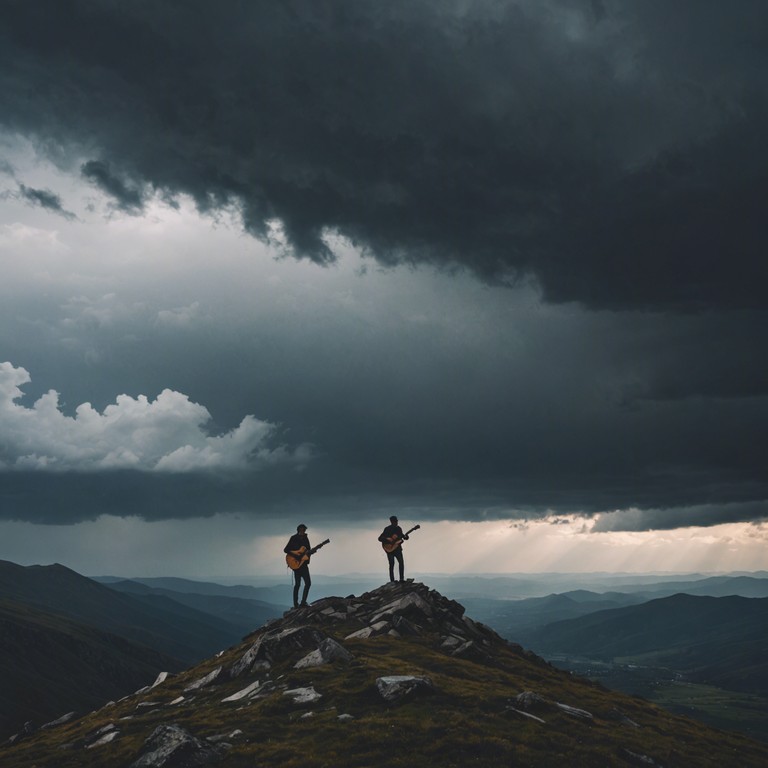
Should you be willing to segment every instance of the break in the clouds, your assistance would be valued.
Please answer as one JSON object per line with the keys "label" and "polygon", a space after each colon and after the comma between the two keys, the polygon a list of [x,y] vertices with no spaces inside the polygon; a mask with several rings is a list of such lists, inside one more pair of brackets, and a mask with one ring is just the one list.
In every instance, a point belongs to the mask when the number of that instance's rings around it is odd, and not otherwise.
{"label": "break in the clouds", "polygon": [[150,195],[191,194],[201,211],[238,210],[246,231],[268,241],[277,221],[293,253],[326,264],[337,256],[327,234],[336,232],[385,263],[461,264],[488,281],[507,282],[533,276],[549,301],[577,300],[590,307],[683,309],[760,307],[766,278],[764,190],[768,166],[768,91],[766,87],[768,10],[762,0],[648,2],[537,0],[262,2],[115,3],[52,0],[7,5],[0,34],[0,120],[7,130],[33,137],[62,166],[81,171],[124,212],[139,213]]}
{"label": "break in the clouds", "polygon": [[301,446],[291,452],[283,446],[271,447],[275,426],[247,415],[238,426],[225,434],[211,435],[204,429],[212,417],[204,406],[191,402],[186,395],[166,389],[152,401],[142,394],[136,398],[123,394],[100,413],[87,402],[77,406],[72,417],[64,414],[56,391],[50,390],[28,408],[17,402],[24,395],[21,387],[30,382],[29,372],[6,362],[0,364],[0,471],[92,472],[126,470],[165,473],[206,472],[240,472],[284,463],[302,466],[311,458],[308,446]]}

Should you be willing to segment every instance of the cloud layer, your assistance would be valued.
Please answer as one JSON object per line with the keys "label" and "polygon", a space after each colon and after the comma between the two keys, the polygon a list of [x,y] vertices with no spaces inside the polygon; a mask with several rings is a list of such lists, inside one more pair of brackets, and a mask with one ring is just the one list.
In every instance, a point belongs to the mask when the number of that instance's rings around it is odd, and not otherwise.
{"label": "cloud layer", "polygon": [[463,265],[486,280],[507,282],[530,274],[552,301],[578,300],[591,307],[681,309],[762,307],[767,269],[762,191],[768,171],[768,92],[765,88],[768,7],[759,0],[730,4],[697,0],[632,2],[547,0],[353,3],[336,0],[213,4],[198,0],[167,6],[147,1],[122,3],[51,0],[6,7],[0,41],[0,120],[6,129],[30,135],[62,164],[78,168],[124,212],[139,213],[152,195],[190,194],[203,212],[237,208],[248,233],[269,240],[276,220],[294,253],[325,264],[336,257],[325,235],[336,231],[388,264],[401,262]]}
{"label": "cloud layer", "polygon": [[284,447],[269,447],[275,432],[275,425],[246,416],[236,428],[222,435],[209,435],[205,428],[211,417],[206,408],[190,401],[186,395],[166,389],[152,402],[142,394],[136,398],[122,394],[100,414],[88,402],[77,406],[73,416],[64,415],[57,392],[50,390],[28,408],[16,402],[24,395],[20,387],[32,381],[27,371],[6,362],[0,365],[0,471],[96,472],[122,470],[163,473],[210,472],[237,472],[260,469],[282,463],[302,466],[310,459],[310,450],[306,445],[290,451]]}

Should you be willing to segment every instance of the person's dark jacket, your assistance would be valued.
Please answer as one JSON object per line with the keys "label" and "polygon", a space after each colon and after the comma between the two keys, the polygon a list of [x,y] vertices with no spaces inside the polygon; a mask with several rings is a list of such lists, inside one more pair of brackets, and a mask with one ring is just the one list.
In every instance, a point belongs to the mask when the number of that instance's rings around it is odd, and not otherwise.
{"label": "person's dark jacket", "polygon": [[381,542],[388,542],[392,536],[396,535],[400,539],[404,539],[404,533],[400,525],[391,524],[385,528],[382,533],[377,539]]}
{"label": "person's dark jacket", "polygon": [[300,549],[305,546],[307,550],[311,549],[310,543],[306,533],[299,533],[297,532],[291,536],[284,550],[286,554]]}

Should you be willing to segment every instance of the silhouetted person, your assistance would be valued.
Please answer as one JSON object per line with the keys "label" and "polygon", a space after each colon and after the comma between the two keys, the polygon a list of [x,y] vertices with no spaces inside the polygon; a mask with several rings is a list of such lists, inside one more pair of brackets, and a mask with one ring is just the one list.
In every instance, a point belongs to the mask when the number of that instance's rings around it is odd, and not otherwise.
{"label": "silhouetted person", "polygon": [[[390,526],[385,527],[378,539],[384,545],[388,560],[390,581],[394,583],[394,564],[396,559],[399,566],[399,581],[404,581],[404,562],[401,544],[403,540],[407,540],[408,536],[404,534],[402,529],[398,524],[398,518],[395,516],[390,516]],[[391,552],[388,547],[392,547]]]}
{"label": "silhouetted person", "polygon": [[[307,526],[303,524],[297,525],[297,533],[291,536],[284,550],[287,555],[296,555],[298,552],[297,562],[301,562],[301,565],[293,570],[294,579],[293,596],[293,607],[296,608],[300,605],[307,606],[307,598],[311,584],[311,579],[309,571],[309,557],[305,555],[311,548],[309,540],[306,534]],[[301,581],[304,582],[303,594],[300,604],[298,598]]]}

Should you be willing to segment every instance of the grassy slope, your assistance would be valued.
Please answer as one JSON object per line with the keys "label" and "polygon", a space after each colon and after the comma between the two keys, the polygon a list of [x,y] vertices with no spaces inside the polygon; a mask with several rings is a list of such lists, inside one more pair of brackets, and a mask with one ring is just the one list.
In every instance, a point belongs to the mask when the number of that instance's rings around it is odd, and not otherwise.
{"label": "grassy slope", "polygon": [[[222,764],[227,767],[278,766],[282,768],[367,767],[375,765],[462,768],[469,766],[555,766],[606,768],[631,765],[622,749],[649,756],[668,768],[761,767],[768,765],[768,747],[739,736],[716,731],[634,698],[615,693],[519,654],[513,646],[499,646],[493,666],[454,658],[435,649],[436,637],[396,638],[386,637],[344,642],[354,656],[354,662],[293,671],[293,660],[274,666],[269,675],[290,688],[311,684],[324,696],[315,706],[294,706],[278,691],[261,700],[224,704],[221,699],[246,686],[252,677],[203,688],[192,701],[170,706],[184,686],[220,664],[226,665],[244,653],[247,643],[164,683],[153,691],[99,711],[78,722],[39,735],[0,754],[2,768],[84,768],[88,766],[126,766],[136,757],[144,740],[157,724],[177,722],[199,737],[242,730]],[[392,674],[429,674],[437,692],[399,705],[386,705],[375,691],[375,677]],[[549,698],[591,711],[595,720],[584,722],[555,711],[542,714],[546,725],[516,715],[507,709],[512,697],[527,689]],[[122,730],[119,740],[93,750],[59,748],[110,722]],[[159,703],[155,711],[137,710],[137,703],[148,698]],[[641,727],[618,723],[614,712],[618,709]],[[338,630],[339,639],[356,628],[350,621]],[[338,721],[339,713],[353,714],[353,722]],[[308,709],[315,713],[309,719],[298,719]]]}
{"label": "grassy slope", "polygon": [[181,663],[148,648],[138,646],[121,638],[9,601],[0,601],[0,740],[16,731],[29,719],[40,725],[73,710],[84,712],[110,699],[123,696],[153,682],[159,671],[181,669]]}

